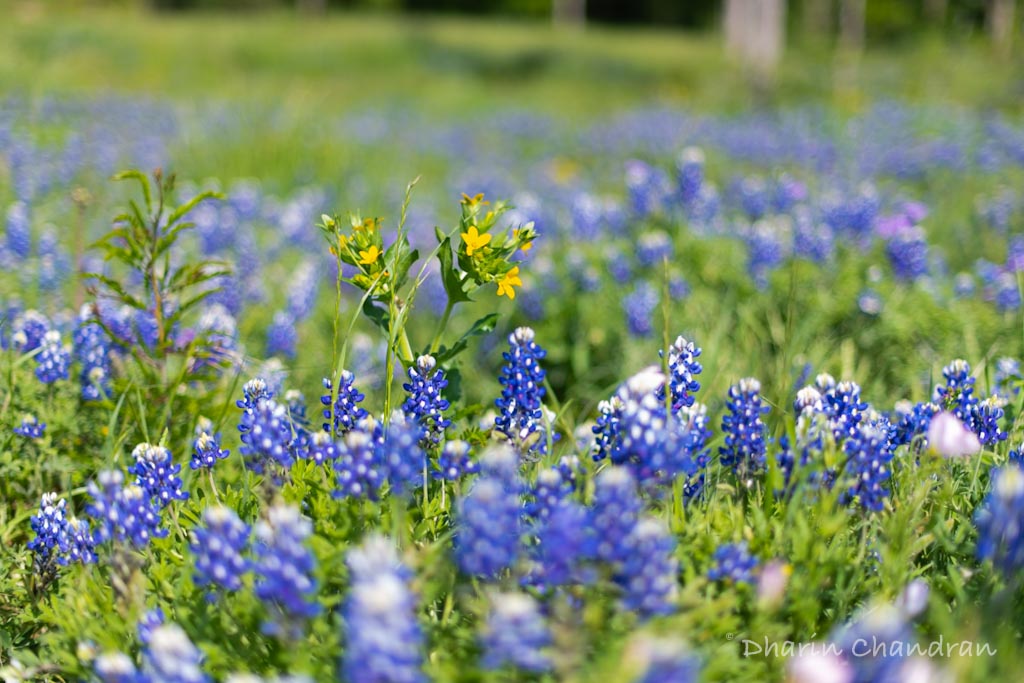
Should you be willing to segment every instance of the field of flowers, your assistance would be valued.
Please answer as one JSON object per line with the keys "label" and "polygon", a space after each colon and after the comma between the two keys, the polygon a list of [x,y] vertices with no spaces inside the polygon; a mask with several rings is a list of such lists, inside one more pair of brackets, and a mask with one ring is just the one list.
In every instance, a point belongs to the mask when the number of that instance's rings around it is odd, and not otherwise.
{"label": "field of flowers", "polygon": [[759,681],[836,682],[1017,680],[1024,661],[1024,460],[1023,455],[1024,119],[1013,109],[880,97],[855,107],[796,101],[764,109],[699,107],[671,98],[567,116],[530,102],[441,115],[395,101],[363,102],[309,116],[267,97],[258,103],[193,93],[70,87],[56,79],[44,93],[25,87],[0,97],[0,672],[4,680],[133,682],[258,681]]}

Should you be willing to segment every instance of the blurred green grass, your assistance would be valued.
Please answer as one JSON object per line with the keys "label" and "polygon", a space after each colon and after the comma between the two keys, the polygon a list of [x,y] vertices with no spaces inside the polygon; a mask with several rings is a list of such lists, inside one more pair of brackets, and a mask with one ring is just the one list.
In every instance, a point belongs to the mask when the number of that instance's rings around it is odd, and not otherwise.
{"label": "blurred green grass", "polygon": [[1024,99],[1024,71],[1020,62],[994,60],[985,44],[969,37],[952,42],[924,34],[914,40],[871,50],[856,59],[809,46],[789,49],[771,93],[750,88],[741,70],[726,57],[720,36],[651,29],[589,27],[580,32],[539,23],[414,16],[335,14],[315,19],[287,13],[162,15],[136,11],[12,5],[0,25],[0,82],[8,92],[47,93],[145,92],[173,98],[214,98],[279,105],[301,114],[342,111],[374,104],[404,104],[438,116],[512,107],[582,118],[653,103],[671,103],[703,110],[728,111],[755,105],[818,102],[853,111],[878,98],[894,98],[1020,111]]}

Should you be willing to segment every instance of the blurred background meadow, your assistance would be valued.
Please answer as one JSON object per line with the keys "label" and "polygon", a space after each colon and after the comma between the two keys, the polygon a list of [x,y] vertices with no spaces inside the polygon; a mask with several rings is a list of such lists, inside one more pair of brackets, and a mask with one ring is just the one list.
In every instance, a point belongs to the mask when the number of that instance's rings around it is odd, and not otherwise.
{"label": "blurred background meadow", "polygon": [[[80,573],[48,602],[28,586],[30,519],[42,492],[55,489],[82,503],[99,463],[117,467],[132,444],[160,435],[181,461],[191,451],[198,416],[210,416],[233,453],[239,448],[234,404],[250,376],[302,391],[317,416],[323,378],[334,375],[337,318],[358,320],[344,339],[356,386],[375,407],[390,395],[388,342],[360,312],[362,292],[349,282],[335,292],[339,267],[316,227],[328,216],[380,216],[385,245],[404,231],[424,256],[463,219],[462,195],[510,200],[509,224],[534,226],[539,236],[522,255],[515,298],[482,288],[448,320],[441,265],[428,258],[407,326],[413,352],[427,351],[434,329],[470,330],[467,352],[443,365],[458,432],[482,445],[512,330],[530,325],[544,350],[547,396],[561,440],[549,459],[577,450],[588,482],[598,405],[682,334],[701,346],[700,396],[715,427],[732,404],[727,392],[742,376],[759,378],[772,443],[794,430],[796,391],[822,373],[858,381],[862,398],[897,424],[912,404],[930,401],[952,358],[966,358],[981,395],[999,395],[1005,437],[985,444],[985,465],[1002,464],[1019,439],[1024,253],[1024,6],[1014,0],[301,0],[0,1],[0,297],[4,379],[0,386],[0,542],[0,568],[0,663],[6,673],[71,681],[93,675],[88,647],[124,648],[144,603],[173,613],[203,650],[210,673],[293,671],[327,680],[342,647],[330,616],[318,617],[304,647],[289,648],[264,635],[234,643],[216,628],[259,631],[259,603],[238,601],[231,617],[212,616],[195,587],[167,583],[187,569],[164,539],[152,561],[150,598],[91,623],[107,598],[100,580]],[[990,639],[1002,648],[998,658],[944,662],[956,680],[1011,680],[1020,665],[1020,584],[976,567],[970,520],[988,485],[979,469],[960,469],[935,499],[913,498],[933,470],[904,470],[896,487],[907,501],[868,521],[849,522],[834,496],[809,501],[825,530],[793,519],[799,507],[741,491],[722,508],[661,505],[686,557],[680,615],[667,617],[665,631],[685,631],[703,659],[707,680],[776,680],[786,673],[782,659],[737,659],[724,633],[806,640],[823,637],[874,598],[893,599],[916,576],[934,577],[923,634]],[[115,361],[106,395],[85,399],[89,365],[65,385],[36,386],[23,356],[33,311],[69,340],[82,323],[83,272],[115,273],[92,245],[137,189],[109,178],[127,168],[176,174],[175,202],[215,189],[225,198],[193,207],[175,262],[217,258],[231,270],[211,280],[195,328],[218,337],[234,363],[208,384],[144,383]],[[716,590],[704,578],[718,538],[750,541],[762,558],[787,557],[807,594],[762,615],[750,594]],[[376,520],[386,530],[406,520],[389,507],[333,509],[308,470],[296,473],[284,497],[317,513],[315,551],[325,584],[343,592],[343,580],[328,571]],[[542,680],[631,680],[615,667],[634,624],[589,614],[582,659],[529,675]],[[461,619],[428,626],[432,659],[425,670],[437,680],[524,680],[512,669],[493,679],[471,667],[476,614],[467,608]],[[451,543],[446,497],[434,508],[409,511],[425,599],[445,605],[449,566],[433,552]],[[12,429],[43,410],[50,429],[30,463]],[[253,519],[263,516],[260,493],[225,499]],[[144,336],[145,321],[132,318],[120,353]],[[224,470],[241,491],[258,488],[238,465]],[[181,524],[199,523],[201,486]],[[992,600],[1017,611],[985,622]],[[483,329],[470,325],[492,310],[502,315]],[[883,569],[865,569],[872,555],[884,558]]]}

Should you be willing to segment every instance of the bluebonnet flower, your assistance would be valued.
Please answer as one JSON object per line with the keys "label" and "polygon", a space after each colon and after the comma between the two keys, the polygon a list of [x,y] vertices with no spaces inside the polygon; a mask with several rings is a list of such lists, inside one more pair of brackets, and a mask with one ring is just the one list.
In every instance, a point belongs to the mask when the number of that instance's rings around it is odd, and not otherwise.
{"label": "bluebonnet flower", "polygon": [[642,217],[646,217],[660,210],[664,199],[669,193],[669,182],[664,172],[640,160],[628,160],[626,164],[626,183],[634,213]]}
{"label": "bluebonnet flower", "polygon": [[708,426],[709,422],[707,407],[698,401],[689,406],[682,408],[677,416],[685,436],[682,444],[686,449],[687,454],[696,469],[696,474],[690,472],[689,477],[684,483],[684,496],[687,501],[692,500],[703,491],[705,476],[704,472],[710,461],[710,450],[707,446],[707,441],[712,437],[712,432]]}
{"label": "bluebonnet flower", "polygon": [[59,560],[60,565],[76,562],[83,564],[91,564],[97,562],[97,557],[94,551],[95,539],[90,529],[89,522],[75,517],[69,517],[65,529],[67,547],[66,555]]}
{"label": "bluebonnet flower", "polygon": [[633,265],[627,255],[622,249],[615,245],[609,245],[605,251],[605,266],[615,282],[622,284],[628,283],[633,278]]}
{"label": "bluebonnet flower", "polygon": [[904,673],[913,639],[913,632],[904,617],[893,606],[885,606],[870,611],[854,619],[851,623],[838,627],[830,638],[852,670],[852,680],[856,683],[862,682],[911,680]]}
{"label": "bluebonnet flower", "polygon": [[195,470],[204,469],[211,470],[218,460],[228,458],[229,451],[221,448],[217,438],[204,430],[195,440],[193,446],[193,454],[190,463],[190,469]]}
{"label": "bluebonnet flower", "polygon": [[542,651],[553,643],[551,635],[535,599],[525,593],[495,593],[490,596],[490,610],[481,637],[483,652],[482,667],[492,670],[508,666],[527,671],[539,672],[548,671],[551,667],[551,659]]}
{"label": "bluebonnet flower", "polygon": [[295,321],[288,312],[279,311],[274,314],[271,324],[267,329],[266,351],[268,356],[280,355],[292,359],[296,356],[297,337]]}
{"label": "bluebonnet flower", "polygon": [[698,683],[701,671],[701,666],[699,661],[682,642],[672,638],[661,638],[644,636],[633,642],[627,651],[627,656],[639,672],[639,676],[634,683]]}
{"label": "bluebonnet flower", "polygon": [[11,343],[14,348],[21,353],[26,354],[39,348],[50,328],[50,322],[46,316],[36,310],[30,309],[17,316],[14,321]]}
{"label": "bluebonnet flower", "polygon": [[611,563],[616,563],[621,559],[625,550],[626,540],[637,524],[642,504],[637,492],[636,482],[630,471],[623,467],[611,467],[597,476],[590,524],[598,541],[596,552],[598,559]]}
{"label": "bluebonnet flower", "polygon": [[403,411],[409,419],[418,422],[425,431],[429,444],[435,445],[439,443],[451,421],[445,418],[444,411],[450,407],[450,403],[442,397],[442,392],[448,384],[442,369],[436,367],[436,361],[432,356],[424,355],[417,358],[415,363],[408,368],[409,383],[403,384],[404,390],[409,394],[402,407]]}
{"label": "bluebonnet flower", "polygon": [[902,229],[890,239],[886,246],[886,252],[897,278],[906,281],[913,281],[928,274],[928,245],[923,230],[918,227]]}
{"label": "bluebonnet flower", "polygon": [[704,174],[705,156],[703,151],[696,147],[688,147],[683,149],[678,158],[676,167],[677,173],[677,189],[680,199],[684,206],[688,206],[694,203],[700,195],[704,182]]}
{"label": "bluebonnet flower", "polygon": [[861,291],[857,299],[857,305],[861,312],[869,316],[877,316],[883,311],[884,303],[877,291],[868,288]]}
{"label": "bluebonnet flower", "polygon": [[725,435],[725,445],[719,448],[720,461],[723,466],[732,468],[744,485],[750,485],[750,477],[764,469],[766,448],[765,441],[765,426],[761,419],[761,415],[768,412],[769,408],[762,405],[760,394],[760,383],[754,378],[744,378],[729,389],[728,414],[723,417],[722,430]]}
{"label": "bluebonnet flower", "polygon": [[846,503],[856,499],[862,508],[869,511],[879,511],[883,509],[884,500],[889,494],[887,483],[891,476],[889,464],[893,456],[891,445],[886,432],[874,425],[863,425],[858,430],[857,435],[848,439],[844,445],[844,452],[847,457],[846,472],[850,477],[851,485],[844,497]]}
{"label": "bluebonnet flower", "polygon": [[288,305],[287,312],[292,319],[296,321],[305,319],[311,314],[315,304],[318,291],[320,278],[317,269],[316,264],[312,261],[307,260],[300,264],[292,275],[287,297]]}
{"label": "bluebonnet flower", "polygon": [[[702,354],[702,349],[680,335],[668,350],[668,365],[669,377],[668,386],[671,393],[671,407],[673,414],[678,414],[683,407],[692,406],[695,400],[694,394],[702,387],[695,377],[703,371],[702,364],[696,359]],[[664,398],[664,387],[659,392],[659,398]]]}
{"label": "bluebonnet flower", "polygon": [[315,464],[320,465],[337,460],[341,453],[341,449],[328,432],[322,430],[311,435],[307,455]]}
{"label": "bluebonnet flower", "polygon": [[323,411],[323,417],[331,422],[323,423],[323,429],[339,437],[343,435],[350,430],[361,420],[368,415],[358,404],[366,397],[354,387],[355,377],[350,371],[343,370],[340,376],[337,397],[332,411],[331,406],[333,387],[331,380],[323,379],[323,386],[329,392],[321,397],[321,404],[328,407]]}
{"label": "bluebonnet flower", "polygon": [[627,328],[630,334],[637,337],[646,337],[652,335],[655,316],[655,311],[659,302],[659,296],[656,287],[649,282],[644,280],[637,283],[632,291],[625,295],[622,299],[622,304],[626,318]]}
{"label": "bluebonnet flower", "polygon": [[137,634],[139,642],[143,646],[148,645],[155,629],[165,624],[166,619],[163,610],[159,607],[145,611],[137,622]]}
{"label": "bluebonnet flower", "polygon": [[537,479],[531,491],[532,501],[528,502],[524,509],[526,514],[536,520],[541,520],[547,517],[553,508],[557,506],[573,492],[573,482],[565,478],[561,470],[556,466],[541,470],[537,475]]}
{"label": "bluebonnet flower", "polygon": [[975,380],[971,375],[970,365],[962,359],[956,359],[943,369],[943,375],[946,380],[947,384],[937,386],[934,390],[932,401],[939,405],[941,409],[951,412],[960,420],[966,422],[969,418],[973,408],[978,399],[973,395]]}
{"label": "bluebonnet flower", "polygon": [[351,497],[375,499],[386,477],[386,467],[381,446],[382,428],[373,418],[364,417],[355,428],[347,432],[339,445],[339,454],[333,465],[338,489],[334,493],[334,497],[343,498]]}
{"label": "bluebonnet flower", "polygon": [[910,444],[915,438],[926,434],[933,417],[942,410],[939,406],[930,402],[923,402],[911,405],[907,402],[901,402],[896,405],[896,414],[899,418],[896,422],[893,438],[894,445]]}
{"label": "bluebonnet flower", "polygon": [[1018,460],[993,471],[991,489],[975,515],[975,524],[978,530],[977,554],[979,559],[992,561],[994,566],[1009,578],[1024,568],[1024,469]]}
{"label": "bluebonnet flower", "polygon": [[25,201],[15,201],[8,209],[6,215],[6,248],[20,260],[28,259],[31,254],[32,244],[32,234],[29,207]]}
{"label": "bluebonnet flower", "polygon": [[502,395],[495,403],[499,413],[495,420],[495,429],[509,438],[514,445],[523,452],[535,450],[543,454],[547,447],[542,401],[546,391],[544,384],[545,373],[539,363],[547,354],[534,340],[534,331],[528,327],[518,327],[508,338],[510,349],[502,355],[506,362],[498,381],[502,384]]}
{"label": "bluebonnet flower", "polygon": [[967,272],[960,272],[955,276],[953,286],[954,295],[958,298],[967,298],[973,296],[976,290],[976,286],[973,275]]}
{"label": "bluebonnet flower", "polygon": [[380,445],[382,461],[387,479],[394,494],[401,496],[409,493],[422,479],[425,474],[426,454],[420,446],[423,440],[423,431],[417,423],[406,420],[401,412],[396,410],[384,433],[383,441]]}
{"label": "bluebonnet flower", "polygon": [[59,331],[49,330],[44,336],[40,346],[40,350],[35,358],[37,366],[35,370],[36,377],[45,384],[51,384],[59,380],[68,379],[71,359],[70,349],[62,344]]}
{"label": "bluebonnet flower", "polygon": [[264,379],[259,376],[243,384],[243,398],[235,403],[245,413],[250,413],[261,401],[273,399],[274,394]]}
{"label": "bluebonnet flower", "polygon": [[531,569],[524,582],[542,591],[548,591],[555,587],[568,585],[572,583],[589,583],[591,578],[583,564],[596,558],[596,539],[589,528],[589,510],[572,500],[559,500],[535,526],[537,544],[530,546]]}
{"label": "bluebonnet flower", "polygon": [[623,402],[614,395],[611,399],[602,401],[598,404],[598,417],[592,431],[595,437],[592,448],[594,461],[599,461],[611,456],[614,450],[619,444],[620,423],[623,409]]}
{"label": "bluebonnet flower", "polygon": [[1010,311],[1014,311],[1020,308],[1021,304],[1021,297],[1016,276],[1011,273],[1006,272],[1000,274],[995,282],[993,298],[998,309],[1003,312]]}
{"label": "bluebonnet flower", "polygon": [[94,539],[97,544],[111,540],[117,543],[128,543],[137,548],[146,547],[152,538],[161,538],[167,535],[167,530],[160,528],[160,507],[140,486],[125,486],[122,471],[101,471],[95,480],[87,483],[87,490],[93,501],[87,506],[87,512],[97,525],[94,531]]}
{"label": "bluebonnet flower", "polygon": [[46,423],[39,422],[34,415],[25,415],[22,420],[20,426],[14,428],[13,432],[17,435],[30,439],[40,439],[44,434],[46,427]]}
{"label": "bluebonnet flower", "polygon": [[126,654],[119,652],[105,653],[97,657],[93,664],[93,671],[101,683],[145,683],[145,679],[137,669],[131,659]]}
{"label": "bluebonnet flower", "polygon": [[640,485],[647,487],[672,481],[679,476],[690,476],[696,473],[697,466],[693,458],[696,441],[703,443],[701,433],[690,435],[684,423],[667,414],[664,397],[667,378],[658,368],[650,367],[634,375],[619,388],[617,396],[623,406],[619,421],[619,441],[610,451],[613,464],[629,466]]}
{"label": "bluebonnet flower", "polygon": [[749,551],[746,542],[721,544],[716,550],[713,556],[714,564],[708,573],[708,578],[713,581],[727,581],[737,584],[745,583],[753,585],[754,581],[754,572],[758,565],[758,561]]}
{"label": "bluebonnet flower", "polygon": [[521,509],[518,493],[499,478],[484,475],[474,482],[468,494],[458,502],[455,541],[455,552],[458,565],[464,573],[486,579],[493,579],[514,565],[518,557],[521,528]]}
{"label": "bluebonnet flower", "polygon": [[1024,382],[1024,377],[1021,373],[1019,361],[1016,359],[1008,357],[1004,357],[997,360],[996,364],[994,380],[994,393],[1005,399],[1008,399],[1019,394],[1022,382]]}
{"label": "bluebonnet flower", "polygon": [[1004,410],[1005,400],[997,396],[991,396],[976,404],[967,424],[968,428],[977,435],[981,445],[989,445],[1008,439],[1008,434],[1000,428],[999,422],[1004,416]]}
{"label": "bluebonnet flower", "polygon": [[203,514],[203,526],[194,528],[191,549],[195,559],[195,568],[194,579],[196,586],[232,591],[239,590],[242,586],[242,577],[249,569],[249,562],[243,555],[249,542],[250,528],[238,518],[237,514],[229,508],[221,506],[206,508]]}
{"label": "bluebonnet flower", "polygon": [[36,536],[26,545],[33,553],[33,570],[44,584],[56,578],[58,558],[67,549],[66,528],[66,501],[62,498],[58,499],[57,493],[47,493],[42,496],[38,513],[31,518],[31,527]]}
{"label": "bluebonnet flower", "polygon": [[622,600],[624,608],[646,618],[651,616],[668,614],[674,611],[674,604],[678,591],[679,564],[675,556],[676,541],[664,523],[654,518],[641,518],[625,539],[620,556],[621,560],[614,574],[615,580],[622,590]]}
{"label": "bluebonnet flower", "polygon": [[676,275],[669,277],[668,287],[670,299],[674,302],[680,301],[686,298],[690,294],[691,290],[689,283],[683,278]]}
{"label": "bluebonnet flower", "polygon": [[769,284],[768,279],[769,273],[781,264],[785,255],[779,229],[772,223],[766,220],[760,220],[744,233],[744,238],[747,248],[747,269],[750,276],[759,289],[765,289]]}
{"label": "bluebonnet flower", "polygon": [[448,440],[444,445],[436,464],[437,469],[431,475],[436,479],[443,479],[449,481],[456,481],[469,474],[479,472],[479,464],[469,458],[470,446],[467,442],[460,440]]}
{"label": "bluebonnet flower", "polygon": [[748,218],[753,221],[761,219],[768,211],[770,204],[769,186],[761,177],[746,177],[733,185],[740,206]]}
{"label": "bluebonnet flower", "polygon": [[248,467],[258,474],[262,474],[268,465],[275,465],[287,469],[294,463],[292,427],[285,408],[272,399],[267,398],[256,401],[255,406],[244,411],[239,426],[242,444],[240,451]]}
{"label": "bluebonnet flower", "polygon": [[829,423],[837,442],[855,435],[862,419],[863,414],[869,407],[867,403],[861,400],[861,387],[853,381],[841,381],[823,392],[822,396],[825,403],[825,411],[829,418]]}
{"label": "bluebonnet flower", "polygon": [[417,683],[427,680],[422,671],[424,634],[417,620],[417,605],[409,584],[411,573],[400,561],[393,542],[383,536],[375,535],[366,539],[361,546],[349,552],[348,558],[351,580],[349,595],[343,608],[346,643],[341,668],[344,679],[353,683]]}
{"label": "bluebonnet flower", "polygon": [[636,243],[636,257],[641,266],[648,268],[659,266],[667,259],[671,261],[673,244],[668,235],[662,231],[641,233]]}
{"label": "bluebonnet flower", "polygon": [[301,516],[297,508],[279,504],[268,510],[267,517],[256,525],[255,534],[257,539],[255,571],[256,575],[255,594],[271,612],[271,620],[263,626],[266,633],[295,637],[301,632],[301,622],[318,614],[321,608],[315,597],[317,585],[314,575],[315,558],[303,543],[312,533],[312,524]]}
{"label": "bluebonnet flower", "polygon": [[196,361],[196,368],[208,365],[220,366],[237,361],[237,322],[234,316],[226,307],[218,303],[211,303],[203,311],[197,325],[198,336],[203,342],[201,349],[202,357]]}
{"label": "bluebonnet flower", "polygon": [[207,683],[210,679],[201,669],[203,654],[192,642],[181,628],[175,624],[166,624],[153,629],[148,645],[143,649],[143,672],[147,683]]}
{"label": "bluebonnet flower", "polygon": [[166,507],[172,500],[187,500],[190,494],[182,489],[182,481],[178,475],[182,466],[174,463],[169,450],[160,446],[146,443],[141,443],[136,446],[132,454],[135,462],[129,468],[129,473],[137,475],[136,485],[140,487],[162,507]]}
{"label": "bluebonnet flower", "polygon": [[79,377],[83,400],[88,401],[102,400],[110,395],[110,340],[108,335],[95,320],[94,306],[85,305],[80,313],[77,326],[73,334],[73,348],[74,358],[82,365]]}

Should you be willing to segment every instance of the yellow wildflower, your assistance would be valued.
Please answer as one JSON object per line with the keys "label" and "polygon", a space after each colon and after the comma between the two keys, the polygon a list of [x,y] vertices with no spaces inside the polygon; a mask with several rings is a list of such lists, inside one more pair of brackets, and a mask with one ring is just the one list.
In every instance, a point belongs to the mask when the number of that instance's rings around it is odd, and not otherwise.
{"label": "yellow wildflower", "polygon": [[522,282],[518,275],[519,271],[519,267],[514,267],[505,274],[502,280],[497,283],[498,288],[497,293],[498,296],[508,296],[509,300],[514,300],[516,294],[513,286],[522,286]]}
{"label": "yellow wildflower", "polygon": [[462,195],[462,199],[461,203],[470,207],[472,207],[487,205],[490,203],[484,200],[484,193],[479,193],[471,197],[463,192]]}
{"label": "yellow wildflower", "polygon": [[371,245],[368,249],[359,251],[360,260],[358,262],[359,264],[368,265],[372,264],[377,261],[381,254],[381,252],[376,245]]}
{"label": "yellow wildflower", "polygon": [[[524,243],[521,247],[522,252],[527,253],[532,247],[532,240]],[[521,231],[519,230],[514,230],[514,236],[518,239]]]}
{"label": "yellow wildflower", "polygon": [[461,233],[461,237],[466,245],[466,251],[467,255],[472,256],[475,251],[483,249],[492,240],[492,235],[488,233],[479,234],[477,226],[471,225],[466,233]]}

